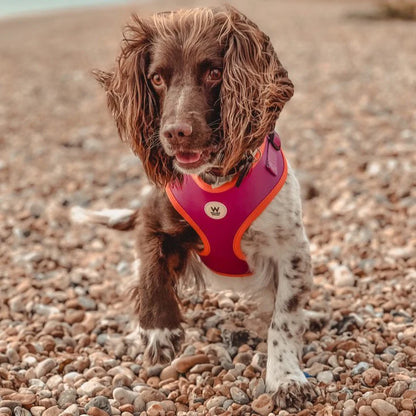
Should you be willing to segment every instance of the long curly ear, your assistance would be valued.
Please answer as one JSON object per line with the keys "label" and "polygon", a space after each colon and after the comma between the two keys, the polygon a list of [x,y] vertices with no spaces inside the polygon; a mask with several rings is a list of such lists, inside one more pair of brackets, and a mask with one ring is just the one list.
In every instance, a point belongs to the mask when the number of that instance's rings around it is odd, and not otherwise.
{"label": "long curly ear", "polygon": [[147,79],[147,69],[150,59],[150,50],[156,31],[152,19],[140,19],[137,15],[133,15],[131,24],[127,25],[123,33],[124,37],[121,46],[121,50],[114,73],[109,73],[97,70],[93,72],[96,78],[106,91],[108,104],[116,123],[121,139],[129,144],[135,154],[139,156],[142,161],[145,170],[150,180],[161,186],[166,185],[173,173],[170,159],[161,150],[158,136],[159,124],[159,110],[157,101]]}
{"label": "long curly ear", "polygon": [[224,59],[223,80],[221,90],[221,109],[222,129],[227,145],[225,151],[226,170],[236,165],[244,150],[253,149],[260,145],[267,134],[274,130],[274,126],[279,115],[286,102],[293,96],[294,88],[286,71],[279,61],[268,36],[263,33],[258,27],[245,16],[232,7],[228,6],[222,16],[223,22],[221,30],[220,41],[225,50]]}

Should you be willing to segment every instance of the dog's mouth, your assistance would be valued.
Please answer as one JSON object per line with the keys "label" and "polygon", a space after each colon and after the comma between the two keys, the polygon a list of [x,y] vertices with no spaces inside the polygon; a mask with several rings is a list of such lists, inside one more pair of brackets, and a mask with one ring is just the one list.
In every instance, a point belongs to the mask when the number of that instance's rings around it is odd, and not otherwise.
{"label": "dog's mouth", "polygon": [[198,151],[180,151],[175,154],[175,158],[178,163],[184,166],[196,164],[200,161],[202,156],[202,152]]}
{"label": "dog's mouth", "polygon": [[174,163],[178,169],[184,173],[192,174],[195,173],[199,174],[200,172],[204,171],[206,166],[211,165],[212,156],[214,149],[212,148],[208,148],[201,150],[179,150],[173,153],[174,159]]}

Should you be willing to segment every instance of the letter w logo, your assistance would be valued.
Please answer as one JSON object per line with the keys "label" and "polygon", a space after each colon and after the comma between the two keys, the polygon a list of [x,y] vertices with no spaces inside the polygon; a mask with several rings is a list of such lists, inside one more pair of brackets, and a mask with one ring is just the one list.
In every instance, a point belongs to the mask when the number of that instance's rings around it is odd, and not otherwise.
{"label": "letter w logo", "polygon": [[215,206],[211,206],[211,215],[215,216],[219,216],[220,214],[220,207]]}

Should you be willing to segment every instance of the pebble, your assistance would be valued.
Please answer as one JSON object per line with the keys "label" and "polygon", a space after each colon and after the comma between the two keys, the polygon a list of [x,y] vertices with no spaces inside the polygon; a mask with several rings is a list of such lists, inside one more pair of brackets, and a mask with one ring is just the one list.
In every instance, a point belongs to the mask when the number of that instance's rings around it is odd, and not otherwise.
{"label": "pebble", "polygon": [[265,393],[265,386],[264,379],[262,378],[254,378],[250,381],[249,385],[249,389],[251,393],[251,396],[255,399],[257,398],[264,393]]}
{"label": "pebble", "polygon": [[0,400],[0,408],[6,407],[12,410],[14,410],[15,407],[21,406],[21,403],[17,401],[9,400]]}
{"label": "pebble", "polygon": [[235,402],[231,399],[228,399],[224,401],[223,406],[224,409],[226,410]]}
{"label": "pebble", "polygon": [[230,393],[232,398],[236,403],[241,404],[246,404],[250,402],[250,401],[246,393],[239,388],[235,386],[234,386],[230,388]]}
{"label": "pebble", "polygon": [[398,411],[395,406],[384,400],[380,399],[374,399],[371,404],[371,408],[376,412],[378,416],[394,416],[398,415]]}
{"label": "pebble", "polygon": [[366,370],[365,370],[362,375],[365,385],[370,386],[368,387],[373,387],[379,382],[381,378],[381,374],[380,371],[374,368],[370,368]]}
{"label": "pebble", "polygon": [[58,403],[59,407],[63,409],[69,405],[70,405],[76,402],[77,396],[77,391],[73,389],[67,389],[69,390],[64,390],[59,396]]}
{"label": "pebble", "polygon": [[[364,405],[360,407],[359,410],[358,414],[361,416],[377,416],[377,413],[370,407],[372,406]],[[350,408],[355,411],[355,410],[354,408]],[[344,414],[345,416],[345,411]],[[353,414],[355,414],[354,412]]]}
{"label": "pebble", "polygon": [[121,404],[133,404],[135,400],[139,395],[137,392],[120,387],[113,389],[113,398],[119,402]]}
{"label": "pebble", "polygon": [[91,407],[95,407],[101,409],[110,415],[112,414],[111,407],[110,403],[108,398],[103,396],[97,396],[92,399],[85,405],[84,409],[87,413]]}
{"label": "pebble", "polygon": [[215,396],[213,397],[212,397],[205,402],[205,407],[208,409],[222,407],[223,403],[228,399],[224,396]]}
{"label": "pebble", "polygon": [[43,412],[42,416],[59,416],[60,412],[61,414],[61,409],[57,406],[56,405],[48,408]]}
{"label": "pebble", "polygon": [[82,384],[77,390],[77,394],[81,396],[85,395],[89,397],[93,397],[94,396],[105,387],[100,383],[97,381],[91,380]]}
{"label": "pebble", "polygon": [[8,348],[6,352],[6,357],[7,355],[8,361],[12,364],[14,364],[18,362],[20,358],[18,353],[17,352],[14,348]]}
{"label": "pebble", "polygon": [[[146,406],[146,403],[142,396],[137,396],[133,403],[134,409],[136,412],[140,412],[145,410]],[[163,396],[164,398],[166,397],[164,396]]]}
{"label": "pebble", "polygon": [[267,394],[262,394],[257,398],[253,401],[251,406],[254,411],[262,416],[266,416],[270,414],[272,411],[274,407],[274,403],[271,397]]}
{"label": "pebble", "polygon": [[141,389],[140,393],[140,397],[143,399],[145,403],[152,401],[161,401],[166,399],[166,396],[160,391],[155,389],[149,388],[144,388],[146,389]]}
{"label": "pebble", "polygon": [[404,381],[396,381],[393,385],[390,391],[390,396],[393,397],[400,397],[407,389],[408,391],[408,383]]}
{"label": "pebble", "polygon": [[169,365],[162,370],[160,374],[160,380],[164,381],[165,380],[173,378],[174,380],[178,379],[179,374],[176,370],[172,365]]}
{"label": "pebble", "polygon": [[408,399],[405,399],[401,400],[401,405],[403,410],[415,411],[414,410],[414,405],[413,400],[406,398]]}
{"label": "pebble", "polygon": [[49,358],[42,361],[36,366],[35,371],[37,377],[40,378],[51,372],[56,366],[57,365],[55,360],[51,358]]}
{"label": "pebble", "polygon": [[343,410],[342,415],[345,416],[355,416],[357,413],[354,406],[352,407],[345,407]]}
{"label": "pebble", "polygon": [[416,400],[416,390],[411,390],[409,389],[408,391],[404,392],[403,397],[404,398],[410,398],[408,399]]}
{"label": "pebble", "polygon": [[88,415],[93,416],[107,416],[110,414],[108,413],[102,409],[98,407],[90,406],[87,412]]}
{"label": "pebble", "polygon": [[30,408],[30,412],[31,412],[33,416],[41,416],[45,410],[45,407],[41,406],[34,406]]}
{"label": "pebble", "polygon": [[24,406],[29,406],[35,403],[36,399],[36,395],[31,393],[30,394],[18,393],[14,393],[9,396],[9,397],[11,400],[19,402]]}
{"label": "pebble", "polygon": [[64,411],[60,413],[60,416],[65,416],[63,415],[72,416],[79,416],[79,411],[78,406],[77,404],[73,404],[69,406],[64,410]]}
{"label": "pebble", "polygon": [[267,360],[267,355],[264,353],[258,352],[254,354],[251,364],[252,365],[255,367],[263,369],[264,368],[266,368]]}
{"label": "pebble", "polygon": [[349,287],[354,286],[355,282],[355,277],[352,273],[349,268],[344,265],[339,265],[334,268],[333,271],[334,285],[337,287]]}
{"label": "pebble", "polygon": [[353,376],[361,374],[365,371],[369,369],[369,364],[366,362],[359,362],[351,371],[351,376]]}
{"label": "pebble", "polygon": [[234,309],[235,304],[234,303],[231,299],[226,296],[220,296],[218,300],[218,304],[219,308],[224,309]]}
{"label": "pebble", "polygon": [[147,409],[147,415],[150,416],[164,416],[165,414],[165,412],[162,405],[159,403],[152,403]]}
{"label": "pebble", "polygon": [[332,371],[324,371],[319,373],[318,372],[316,379],[317,377],[318,382],[322,382],[323,383],[328,384],[334,381],[334,377]]}
{"label": "pebble", "polygon": [[172,367],[179,373],[184,373],[197,364],[209,363],[209,358],[204,354],[196,354],[198,355],[184,356],[179,357],[172,362]]}
{"label": "pebble", "polygon": [[195,365],[189,370],[191,374],[200,374],[206,371],[211,371],[214,366],[213,364],[207,363],[205,364],[197,364]]}
{"label": "pebble", "polygon": [[146,370],[148,377],[159,376],[162,370],[163,370],[165,366],[158,364],[159,365],[152,366],[147,368]]}
{"label": "pebble", "polygon": [[21,407],[16,407],[14,410],[14,415],[17,416],[32,416],[30,412],[26,409]]}
{"label": "pebble", "polygon": [[119,406],[119,410],[122,412],[128,412],[133,413],[135,410],[133,405],[131,404],[127,404]]}
{"label": "pebble", "polygon": [[[62,382],[63,380],[61,375],[56,374],[48,378],[46,385],[47,386],[49,390],[53,390],[57,388]],[[31,381],[33,381],[32,379]]]}

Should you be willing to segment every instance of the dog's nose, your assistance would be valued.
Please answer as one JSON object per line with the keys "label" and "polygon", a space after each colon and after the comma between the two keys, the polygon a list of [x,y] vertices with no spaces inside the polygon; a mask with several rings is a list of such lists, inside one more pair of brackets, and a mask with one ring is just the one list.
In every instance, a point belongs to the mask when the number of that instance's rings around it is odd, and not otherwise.
{"label": "dog's nose", "polygon": [[182,122],[178,123],[174,123],[166,125],[162,133],[163,134],[165,138],[170,139],[174,138],[175,139],[180,139],[185,137],[189,137],[192,133],[192,126],[189,124],[185,122]]}

